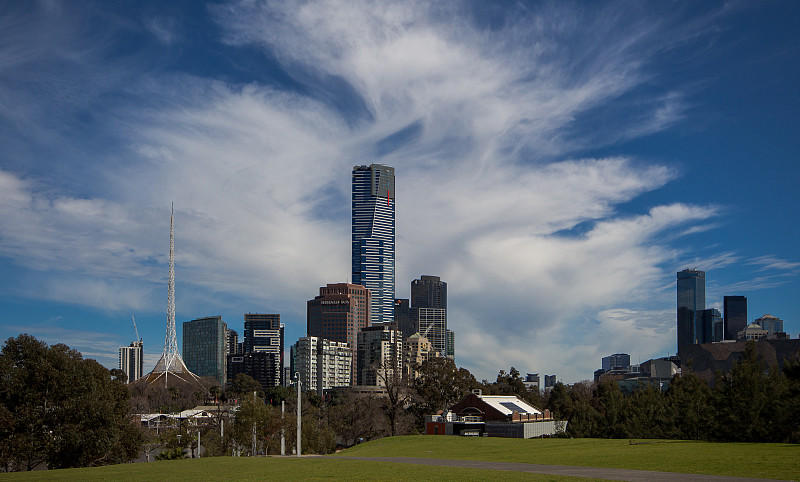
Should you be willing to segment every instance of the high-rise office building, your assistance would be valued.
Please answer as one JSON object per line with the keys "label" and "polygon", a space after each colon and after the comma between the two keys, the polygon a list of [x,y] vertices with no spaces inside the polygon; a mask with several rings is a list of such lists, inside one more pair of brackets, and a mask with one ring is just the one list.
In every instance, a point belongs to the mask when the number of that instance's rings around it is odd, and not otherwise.
{"label": "high-rise office building", "polygon": [[724,322],[724,340],[737,340],[738,332],[742,331],[748,325],[747,308],[747,298],[744,296],[724,296],[723,308]]}
{"label": "high-rise office building", "polygon": [[[244,332],[243,355],[257,353],[261,354],[256,362],[255,358],[251,363],[253,367],[257,366],[259,370],[270,371],[270,374],[263,375],[265,382],[261,384],[266,388],[270,386],[283,386],[284,350],[284,326],[280,321],[280,314],[259,314],[249,313],[244,315]],[[264,385],[264,383],[275,383],[275,385]],[[252,374],[245,372],[254,378],[259,379]],[[264,353],[270,357],[264,358]]]}
{"label": "high-rise office building", "polygon": [[334,341],[347,343],[351,348],[355,349],[357,341],[357,334],[361,329],[370,325],[370,309],[371,293],[364,286],[346,283],[329,284],[319,289],[320,294],[313,299],[307,301],[307,336],[319,337]]}
{"label": "high-rise office building", "polygon": [[770,336],[775,334],[784,332],[784,324],[783,320],[769,314],[766,314],[761,317],[753,321],[759,324],[762,328],[767,331],[767,335]]}
{"label": "high-rise office building", "polygon": [[627,369],[630,365],[630,355],[625,353],[618,353],[616,354],[610,355],[602,358],[601,362],[602,364],[602,369],[606,372],[613,370],[623,369]]}
{"label": "high-rise office building", "polygon": [[411,281],[411,308],[436,308],[447,309],[447,283],[442,281],[438,276],[423,275],[418,279]]}
{"label": "high-rise office building", "polygon": [[402,376],[402,359],[403,345],[400,332],[389,325],[376,325],[362,329],[358,334],[357,355],[357,385],[376,386],[386,386],[386,380],[390,379],[395,376]]}
{"label": "high-rise office building", "polygon": [[189,321],[183,323],[183,359],[188,369],[199,376],[211,376],[217,379],[222,386],[226,384],[227,373],[226,369],[227,333],[227,325],[219,316],[201,318]]}
{"label": "high-rise office building", "polygon": [[420,335],[428,339],[435,350],[441,354],[441,356],[446,356],[448,351],[447,340],[448,331],[446,321],[446,310],[441,308],[412,308]]}
{"label": "high-rise office building", "polygon": [[699,315],[698,328],[695,335],[695,343],[700,344],[710,343],[719,341],[721,340],[715,338],[715,331],[719,332],[723,322],[722,316],[716,308],[710,308],[699,311]]}
{"label": "high-rise office building", "polygon": [[409,299],[395,299],[394,316],[394,323],[396,324],[402,335],[403,340],[405,340],[417,332],[417,327],[415,322],[414,315],[410,307]]}
{"label": "high-rise office building", "polygon": [[699,312],[705,309],[705,272],[695,269],[685,269],[677,273],[677,347],[679,355],[683,346],[696,343],[699,319]]}
{"label": "high-rise office building", "polygon": [[[410,304],[417,331],[423,336],[429,339],[435,349],[443,356],[447,356],[454,359],[454,343],[455,335],[447,326],[447,283],[441,280],[438,276],[423,275],[419,278],[411,282],[411,295]],[[453,346],[448,345],[448,340],[453,340]]]}
{"label": "high-rise office building", "polygon": [[127,375],[127,384],[137,380],[143,376],[143,341],[134,341],[127,347],[119,347],[119,368]]}
{"label": "high-rise office building", "polygon": [[296,344],[291,347],[292,365],[294,372],[299,374],[304,390],[316,390],[319,395],[323,396],[324,390],[337,387],[351,386],[351,369],[353,352],[346,343],[333,341],[318,337],[309,336],[300,338]]}
{"label": "high-rise office building", "polygon": [[371,324],[393,323],[395,291],[395,179],[393,167],[376,164],[353,167],[352,175],[352,282],[363,286],[371,291]]}

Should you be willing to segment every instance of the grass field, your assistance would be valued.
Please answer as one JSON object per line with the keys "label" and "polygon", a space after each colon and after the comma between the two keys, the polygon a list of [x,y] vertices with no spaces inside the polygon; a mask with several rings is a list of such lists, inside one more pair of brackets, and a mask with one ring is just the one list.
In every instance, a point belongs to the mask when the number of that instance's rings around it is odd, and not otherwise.
{"label": "grass field", "polygon": [[[339,454],[362,457],[387,456],[477,460],[618,468],[795,480],[800,479],[800,445],[717,443],[653,440],[553,439],[515,439],[430,436],[407,436],[381,439],[356,446]],[[0,474],[0,481],[11,480],[259,480],[278,478],[292,480],[341,479],[420,480],[494,480],[585,481],[589,479],[462,468],[436,467],[405,464],[338,459],[334,456],[325,458],[306,457],[300,458],[238,458],[224,457],[131,464],[92,468]]]}
{"label": "grass field", "polygon": [[419,466],[415,465],[325,458],[246,458],[217,457],[210,458],[130,464],[91,468],[0,474],[0,480],[53,481],[104,481],[153,480],[176,481],[180,480],[205,481],[234,480],[238,481],[289,480],[441,480],[510,480],[573,482],[588,481],[592,479],[509,472],[505,472],[499,477],[497,471],[462,468]]}
{"label": "grass field", "polygon": [[341,454],[356,456],[397,456],[498,461],[578,466],[604,467],[688,473],[796,480],[800,479],[800,445],[782,444],[718,443],[666,440],[619,440],[597,439],[531,439],[527,440],[499,438],[440,436],[406,436],[380,439],[353,447]]}

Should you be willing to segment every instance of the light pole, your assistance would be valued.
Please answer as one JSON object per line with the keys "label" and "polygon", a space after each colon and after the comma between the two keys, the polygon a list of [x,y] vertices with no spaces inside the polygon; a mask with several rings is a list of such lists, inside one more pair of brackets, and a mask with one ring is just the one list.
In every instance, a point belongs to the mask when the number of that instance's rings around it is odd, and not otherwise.
{"label": "light pole", "polygon": [[299,372],[295,372],[295,376],[297,380],[297,441],[296,452],[297,458],[301,456],[301,397],[301,383],[300,379]]}

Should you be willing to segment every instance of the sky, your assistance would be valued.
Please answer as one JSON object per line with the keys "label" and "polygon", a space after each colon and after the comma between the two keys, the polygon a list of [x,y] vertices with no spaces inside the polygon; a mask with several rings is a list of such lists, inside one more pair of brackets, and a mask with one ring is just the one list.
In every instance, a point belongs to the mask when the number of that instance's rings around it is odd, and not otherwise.
{"label": "sky", "polygon": [[499,370],[552,374],[568,383],[590,378],[606,355],[624,351],[634,363],[676,352],[676,272],[688,267],[706,270],[706,306],[722,309],[723,295],[746,295],[750,322],[768,312],[782,319],[792,338],[800,336],[800,189],[800,87],[800,2],[622,2],[224,1],[51,1],[2,1],[0,15],[0,338],[29,333],[51,344],[64,343],[110,368],[118,367],[118,348],[134,340],[133,315],[144,343],[146,373],[163,350],[166,322],[170,205],[174,201],[177,333],[180,348],[182,321],[217,315],[242,334],[244,313],[281,313],[288,347],[305,334],[305,305],[327,283],[346,282],[350,276],[350,187],[352,166],[377,163],[396,167],[396,298],[408,298],[412,279],[436,274],[448,283],[448,325],[456,334],[456,362],[480,378],[493,380]]}

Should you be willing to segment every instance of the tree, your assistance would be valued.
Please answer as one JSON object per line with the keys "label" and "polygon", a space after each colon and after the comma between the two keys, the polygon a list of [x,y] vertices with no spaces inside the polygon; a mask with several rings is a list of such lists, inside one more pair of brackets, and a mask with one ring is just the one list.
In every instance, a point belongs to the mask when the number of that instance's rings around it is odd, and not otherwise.
{"label": "tree", "polygon": [[729,374],[719,376],[715,393],[715,405],[717,409],[717,437],[727,441],[763,442],[772,440],[779,427],[775,426],[776,418],[774,413],[775,401],[779,399],[783,381],[777,367],[768,370],[766,362],[760,358],[753,342],[749,342],[739,361],[734,364]]}
{"label": "tree", "polygon": [[118,373],[113,374],[93,360],[84,360],[80,353],[62,344],[49,346],[29,335],[8,339],[0,354],[0,407],[0,428],[0,452],[7,470],[30,470],[42,464],[52,468],[81,467],[117,463],[134,459],[139,453],[142,442],[142,433],[130,420],[129,392],[120,379]]}
{"label": "tree", "polygon": [[599,402],[602,409],[600,423],[600,436],[610,438],[626,438],[628,435],[626,424],[626,409],[624,397],[616,381],[607,381],[599,385],[597,390]]}
{"label": "tree", "polygon": [[423,362],[419,370],[419,377],[414,381],[413,386],[416,395],[413,409],[418,418],[418,423],[421,427],[425,414],[433,414],[447,409],[459,401],[474,388],[484,388],[468,370],[456,366],[454,361],[448,358],[436,357]]}
{"label": "tree", "polygon": [[707,440],[712,432],[712,392],[707,383],[699,378],[693,372],[689,371],[681,375],[674,376],[666,393],[667,402],[671,421],[672,430],[666,430],[665,436],[672,438],[699,440]]}

